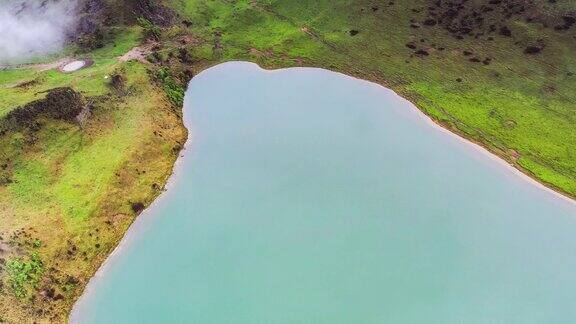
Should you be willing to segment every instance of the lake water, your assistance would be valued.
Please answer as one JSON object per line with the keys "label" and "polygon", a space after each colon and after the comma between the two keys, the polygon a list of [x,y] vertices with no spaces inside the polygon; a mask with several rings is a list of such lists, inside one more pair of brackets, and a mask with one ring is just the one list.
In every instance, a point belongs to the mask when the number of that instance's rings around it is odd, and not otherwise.
{"label": "lake water", "polygon": [[242,324],[345,323],[564,323],[576,321],[576,205],[538,185],[470,143],[436,127],[409,103],[381,86],[320,69],[292,69],[267,72],[252,64],[239,62],[220,65],[203,72],[191,81],[185,103],[185,121],[192,134],[166,193],[138,219],[119,248],[92,281],[71,317],[77,323],[238,323]]}

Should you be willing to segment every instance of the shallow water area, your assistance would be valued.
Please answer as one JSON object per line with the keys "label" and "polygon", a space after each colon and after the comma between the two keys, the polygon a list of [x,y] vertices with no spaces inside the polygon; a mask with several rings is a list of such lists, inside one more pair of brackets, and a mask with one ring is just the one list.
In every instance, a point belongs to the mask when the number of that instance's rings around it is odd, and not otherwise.
{"label": "shallow water area", "polygon": [[576,287],[576,204],[535,183],[476,146],[438,128],[409,103],[391,91],[374,84],[324,70],[304,68],[266,71],[250,63],[233,62],[219,65],[196,76],[190,83],[184,108],[185,122],[192,135],[178,163],[167,190],[135,223],[120,246],[94,278],[72,314],[73,323],[517,323],[565,323],[576,319],[576,301],[572,297]]}

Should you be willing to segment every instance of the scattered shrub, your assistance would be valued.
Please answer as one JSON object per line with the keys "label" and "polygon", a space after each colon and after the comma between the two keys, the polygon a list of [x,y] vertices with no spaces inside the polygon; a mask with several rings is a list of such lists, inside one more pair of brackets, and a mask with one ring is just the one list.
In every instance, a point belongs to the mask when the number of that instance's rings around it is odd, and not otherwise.
{"label": "scattered shrub", "polygon": [[8,281],[11,288],[16,297],[21,298],[21,299],[27,297],[36,286],[40,279],[43,273],[43,264],[37,253],[32,253],[28,262],[21,259],[17,259],[9,260],[6,264],[8,276]]}
{"label": "scattered shrub", "polygon": [[154,74],[154,78],[161,84],[163,89],[170,100],[174,105],[179,107],[183,105],[184,99],[185,89],[183,85],[181,85],[178,79],[173,76],[168,68],[163,67],[157,70]]}

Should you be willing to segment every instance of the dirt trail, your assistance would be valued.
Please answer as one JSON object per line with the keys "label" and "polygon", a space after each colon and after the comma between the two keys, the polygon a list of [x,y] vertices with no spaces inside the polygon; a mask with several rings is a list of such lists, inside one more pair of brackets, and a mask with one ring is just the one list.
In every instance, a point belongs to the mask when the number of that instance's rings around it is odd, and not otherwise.
{"label": "dirt trail", "polygon": [[[53,62],[43,63],[33,63],[11,64],[0,64],[0,71],[4,70],[19,69],[35,69],[41,72],[53,69],[58,69],[64,66],[69,63],[78,60],[72,57],[65,57]],[[137,46],[131,49],[123,55],[117,58],[119,62],[126,62],[132,60],[136,60],[143,63],[147,62],[145,58],[150,52],[150,46],[146,45],[141,46]]]}
{"label": "dirt trail", "polygon": [[117,59],[121,62],[126,62],[132,60],[136,60],[140,62],[145,63],[147,62],[145,57],[150,53],[150,50],[149,46],[136,46],[126,53]]}
{"label": "dirt trail", "polygon": [[36,69],[40,71],[44,71],[57,68],[73,60],[73,59],[69,57],[65,57],[56,61],[47,63],[32,63],[10,64],[0,64],[0,71],[4,70],[19,69],[23,69],[27,68]]}

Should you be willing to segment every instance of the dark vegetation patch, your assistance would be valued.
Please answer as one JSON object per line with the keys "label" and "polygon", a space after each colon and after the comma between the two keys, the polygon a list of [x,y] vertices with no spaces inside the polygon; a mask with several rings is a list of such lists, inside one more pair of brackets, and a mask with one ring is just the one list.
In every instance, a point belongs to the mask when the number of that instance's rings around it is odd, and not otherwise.
{"label": "dark vegetation patch", "polygon": [[117,31],[114,27],[124,24],[129,25],[138,23],[143,26],[148,33],[147,37],[155,37],[159,36],[159,28],[173,25],[177,17],[176,13],[171,9],[165,6],[161,1],[145,0],[131,0],[115,2],[103,0],[89,0],[81,2],[80,17],[75,31],[69,38],[77,44],[80,52],[88,52],[95,49],[101,48],[108,43],[114,38]]}
{"label": "dark vegetation patch", "polygon": [[145,205],[141,202],[134,202],[136,203],[131,203],[131,207],[132,211],[136,214],[138,214],[144,210],[145,209]]}
{"label": "dark vegetation patch", "polygon": [[171,9],[163,5],[160,1],[148,0],[128,0],[125,2],[129,5],[136,17],[142,17],[148,20],[154,24],[161,27],[167,27],[173,24],[177,16],[175,12]]}
{"label": "dark vegetation patch", "polygon": [[119,94],[125,94],[127,85],[127,79],[125,74],[124,71],[116,71],[110,78],[110,86]]}
{"label": "dark vegetation patch", "polygon": [[512,37],[512,31],[508,25],[510,21],[529,14],[534,7],[529,1],[517,0],[502,1],[498,0],[471,1],[467,0],[429,0],[429,2],[427,14],[423,21],[425,26],[435,26],[429,22],[434,21],[445,30],[457,39],[462,39],[465,37],[473,37],[478,38],[493,34],[497,31],[500,36]]}
{"label": "dark vegetation patch", "polygon": [[138,24],[143,28],[144,32],[144,37],[148,40],[158,41],[160,38],[161,32],[161,28],[149,20],[143,17],[139,17],[138,19],[137,17]]}
{"label": "dark vegetation patch", "polygon": [[[493,40],[494,35],[505,37],[514,37],[512,26],[517,20],[549,28],[553,25],[555,30],[561,31],[570,29],[576,22],[575,14],[571,13],[560,16],[550,13],[551,10],[543,8],[544,4],[529,0],[428,0],[427,13],[421,20],[423,26],[430,27],[437,25],[448,32],[456,39],[463,39],[467,37],[486,39],[490,36]],[[551,2],[549,6],[553,6],[555,2]]]}
{"label": "dark vegetation patch", "polygon": [[524,53],[532,55],[540,53],[543,49],[543,47],[537,46],[528,46],[524,49]]}
{"label": "dark vegetation patch", "polygon": [[17,129],[21,127],[28,127],[34,129],[39,128],[37,117],[45,117],[64,120],[71,122],[74,120],[86,105],[84,97],[79,93],[68,87],[62,87],[53,89],[49,91],[44,99],[37,100],[9,112],[0,122],[0,134],[11,129]]}
{"label": "dark vegetation patch", "polygon": [[179,107],[183,104],[185,91],[185,83],[174,75],[170,69],[166,67],[162,67],[152,72],[152,76],[155,81],[160,85],[170,100],[175,107]]}
{"label": "dark vegetation patch", "polygon": [[576,18],[572,16],[562,16],[563,24],[557,25],[553,28],[555,28],[555,30],[562,31],[570,29],[570,28],[576,24]]}
{"label": "dark vegetation patch", "polygon": [[429,52],[423,49],[421,49],[416,51],[415,50],[414,54],[421,57],[424,56],[428,56],[429,54]]}
{"label": "dark vegetation patch", "polygon": [[79,27],[76,44],[78,45],[80,52],[88,52],[100,48],[104,47],[108,34],[105,28],[98,24],[91,18],[85,16],[80,19],[79,23]]}
{"label": "dark vegetation patch", "polygon": [[512,35],[512,33],[510,29],[506,26],[502,26],[499,30],[499,35],[505,36],[507,37],[511,37]]}
{"label": "dark vegetation patch", "polygon": [[[184,95],[188,83],[194,76],[194,72],[191,67],[199,60],[193,54],[194,42],[189,40],[181,39],[177,46],[167,47],[159,45],[152,48],[152,52],[147,56],[147,60],[155,64],[150,70],[152,78],[164,91],[178,114],[183,103]],[[222,49],[218,41],[214,46],[213,50],[216,52]],[[220,32],[216,31],[214,36],[219,38]]]}
{"label": "dark vegetation patch", "polygon": [[12,291],[17,298],[22,299],[28,297],[36,287],[44,271],[43,264],[37,253],[32,253],[28,260],[22,259],[21,258],[9,260],[6,264],[8,278],[8,282]]}
{"label": "dark vegetation patch", "polygon": [[113,21],[107,18],[113,16],[112,12],[103,0],[91,0],[83,2],[83,5],[80,10],[80,15],[74,37],[76,45],[78,45],[80,52],[88,52],[95,49],[102,48],[113,35],[112,34],[108,27]]}
{"label": "dark vegetation patch", "polygon": [[192,56],[186,47],[185,47],[177,49],[178,53],[177,57],[181,63],[185,64],[189,64],[193,63],[193,59]]}
{"label": "dark vegetation patch", "polygon": [[163,1],[147,0],[126,0],[122,1],[102,0],[86,0],[81,2],[82,4],[80,11],[82,18],[86,21],[80,23],[81,30],[89,33],[93,32],[95,27],[100,26],[132,25],[136,23],[137,18],[142,17],[160,26],[165,27],[171,26],[174,22],[177,16],[173,10],[165,6]]}
{"label": "dark vegetation patch", "polygon": [[38,84],[40,82],[36,79],[32,80],[26,81],[20,83],[15,86],[16,88],[20,88],[25,90]]}
{"label": "dark vegetation patch", "polygon": [[[38,251],[43,244],[35,235],[35,231],[31,228],[26,229],[22,228],[13,231],[9,237],[0,236],[0,279],[5,278],[6,290],[20,300],[25,300],[33,295],[46,269]],[[0,292],[4,289],[2,285]]]}
{"label": "dark vegetation patch", "polygon": [[[543,28],[552,31],[565,31],[571,29],[576,23],[576,12],[568,12],[555,6],[556,1],[552,1],[547,4],[532,0],[428,0],[426,6],[412,8],[413,15],[409,20],[409,26],[413,29],[424,28],[434,30],[441,29],[457,40],[464,40],[493,41],[498,38],[503,39],[509,39],[518,52],[528,55],[540,54],[545,47],[543,40],[538,40],[538,45],[526,44],[527,40],[521,37],[522,33],[516,34],[515,29],[519,22],[523,24],[530,24],[539,29]],[[461,53],[469,61],[475,63],[491,64],[492,58],[473,57],[474,53],[469,50],[465,50]],[[426,55],[423,50],[419,50],[414,43],[410,42],[405,46],[415,51],[411,54],[421,57]],[[433,48],[440,50],[445,48],[440,44],[434,44]]]}

